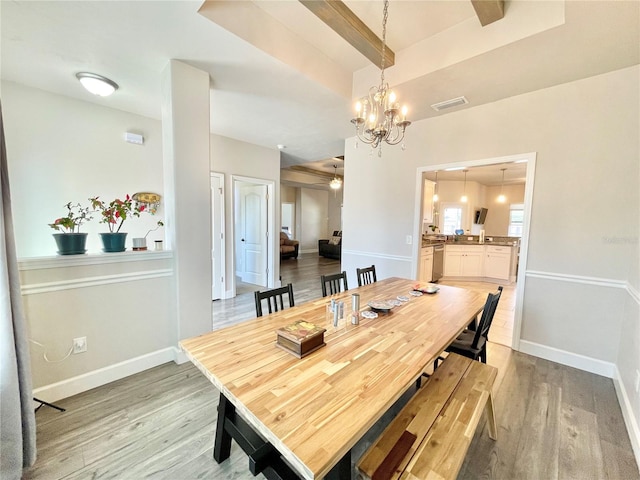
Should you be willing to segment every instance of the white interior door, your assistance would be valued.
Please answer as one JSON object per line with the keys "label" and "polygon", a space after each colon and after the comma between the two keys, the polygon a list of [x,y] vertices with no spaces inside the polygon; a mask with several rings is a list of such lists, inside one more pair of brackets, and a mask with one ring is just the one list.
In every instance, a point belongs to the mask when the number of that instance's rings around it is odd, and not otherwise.
{"label": "white interior door", "polygon": [[267,286],[267,240],[268,236],[267,227],[267,185],[243,185],[240,190],[240,240],[239,245],[242,258],[242,269],[240,273],[243,282],[264,286]]}
{"label": "white interior door", "polygon": [[223,294],[225,287],[225,263],[224,215],[224,174],[211,173],[211,180],[212,221],[212,250],[211,254],[212,268],[212,300],[224,298]]}
{"label": "white interior door", "polygon": [[287,232],[291,237],[291,238],[295,238],[295,230],[294,226],[295,218],[295,204],[293,203],[286,202],[281,204],[281,228],[283,232],[286,226]]}

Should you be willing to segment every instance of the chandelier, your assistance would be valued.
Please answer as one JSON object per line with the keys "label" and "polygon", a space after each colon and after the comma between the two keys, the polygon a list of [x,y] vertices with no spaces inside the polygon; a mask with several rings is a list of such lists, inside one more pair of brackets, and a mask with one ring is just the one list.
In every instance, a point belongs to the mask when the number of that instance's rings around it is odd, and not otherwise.
{"label": "chandelier", "polygon": [[[371,86],[368,96],[360,99],[355,105],[356,117],[350,121],[355,125],[357,138],[364,143],[371,145],[372,149],[378,148],[378,156],[381,156],[381,147],[383,142],[395,146],[403,140],[406,127],[412,123],[406,120],[407,107],[403,106],[400,110],[400,105],[397,101],[396,96],[385,81],[386,26],[388,17],[388,0],[384,0],[382,36],[381,75],[380,86]],[[403,143],[402,147],[403,151],[405,147]]]}

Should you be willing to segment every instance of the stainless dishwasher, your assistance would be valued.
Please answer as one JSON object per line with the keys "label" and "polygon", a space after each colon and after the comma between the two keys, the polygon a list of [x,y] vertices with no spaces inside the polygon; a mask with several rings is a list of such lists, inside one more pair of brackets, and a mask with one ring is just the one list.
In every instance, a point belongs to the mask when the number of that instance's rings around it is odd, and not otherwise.
{"label": "stainless dishwasher", "polygon": [[444,251],[444,243],[434,244],[433,255],[433,263],[432,278],[432,282],[436,282],[443,277]]}

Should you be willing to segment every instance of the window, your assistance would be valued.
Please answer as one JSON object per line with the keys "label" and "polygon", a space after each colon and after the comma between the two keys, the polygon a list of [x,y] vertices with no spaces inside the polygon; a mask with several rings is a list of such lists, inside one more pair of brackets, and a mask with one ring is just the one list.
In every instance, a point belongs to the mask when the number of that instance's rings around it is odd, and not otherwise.
{"label": "window", "polygon": [[508,231],[508,236],[517,237],[521,237],[523,232],[524,212],[524,204],[510,204],[509,222]]}
{"label": "window", "polygon": [[443,209],[442,221],[443,227],[442,233],[448,235],[453,235],[457,229],[462,229],[462,207],[458,206],[444,206]]}

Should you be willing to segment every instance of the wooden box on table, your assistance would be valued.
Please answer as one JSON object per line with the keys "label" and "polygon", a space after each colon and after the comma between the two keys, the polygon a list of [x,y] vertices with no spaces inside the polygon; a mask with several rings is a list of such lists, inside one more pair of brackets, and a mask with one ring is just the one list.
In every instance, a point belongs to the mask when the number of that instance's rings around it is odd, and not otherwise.
{"label": "wooden box on table", "polygon": [[324,336],[325,329],[305,320],[299,320],[291,324],[276,330],[277,336],[276,345],[298,357],[301,358],[311,353],[325,345]]}

